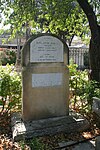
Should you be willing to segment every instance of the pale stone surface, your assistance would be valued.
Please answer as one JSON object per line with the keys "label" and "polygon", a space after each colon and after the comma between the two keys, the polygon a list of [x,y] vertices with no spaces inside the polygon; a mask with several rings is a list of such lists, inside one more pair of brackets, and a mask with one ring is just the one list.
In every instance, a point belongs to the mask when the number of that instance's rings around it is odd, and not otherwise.
{"label": "pale stone surface", "polygon": [[[55,65],[51,67],[50,65],[42,66],[42,67],[38,65],[39,66],[29,67],[31,68],[26,68],[26,70],[23,70],[23,108],[23,118],[26,120],[38,119],[54,117],[59,116],[68,115],[69,108],[68,101],[68,87],[69,89],[68,82],[68,71],[66,67],[61,65],[60,67],[60,64],[57,68]],[[32,87],[32,74],[44,74],[45,71],[45,74],[49,72],[52,73],[59,73],[59,71],[62,75],[62,81],[61,85],[47,86]]]}
{"label": "pale stone surface", "polygon": [[62,85],[62,81],[63,77],[62,79],[62,73],[44,73],[46,74],[43,73],[41,74],[32,74],[32,87],[51,87],[58,86]]}
{"label": "pale stone surface", "polygon": [[37,38],[30,43],[30,62],[63,62],[63,44],[58,38],[51,36],[49,36],[45,35],[47,36],[42,36]]}
{"label": "pale stone surface", "polygon": [[[30,40],[28,40],[28,42],[26,42],[26,44],[24,46],[23,50],[22,50],[22,66],[27,66],[30,65],[30,61],[31,63],[35,63],[38,62],[38,63],[40,62],[43,63],[44,62],[45,63],[45,62],[50,62],[53,63],[53,62],[55,63],[56,62],[56,63],[63,62],[66,65],[68,64],[68,54],[69,52],[68,52],[69,50],[68,50],[68,47],[65,42],[62,41],[62,40],[55,36],[50,34],[40,34],[40,35],[33,36],[32,38],[30,38]],[[45,37],[48,37],[49,38],[49,40],[47,40],[47,44],[45,43],[44,43],[46,40]],[[38,42],[39,39],[39,42],[41,42],[39,47],[39,43],[36,44],[36,42],[34,43],[34,41],[37,41]],[[43,40],[42,39],[45,39],[45,41],[43,42]],[[43,43],[45,44],[43,45]],[[51,40],[49,41],[49,40]],[[53,41],[53,40],[55,40]],[[36,48],[34,49],[34,48]],[[39,51],[37,52],[37,51]],[[35,56],[35,55],[37,55]],[[41,40],[41,41],[40,40]],[[51,45],[51,46],[50,46]],[[41,59],[40,58],[41,58]],[[49,60],[48,60],[49,59]]]}
{"label": "pale stone surface", "polygon": [[[56,37],[52,36],[48,34],[43,34],[43,35],[36,37],[32,37],[26,44],[22,51],[22,80],[23,92],[22,96],[23,102],[22,116],[25,121],[30,120],[36,120],[40,119],[56,117],[68,115],[69,111],[69,103],[68,99],[69,95],[69,72],[67,67],[68,61],[68,49],[67,45]],[[43,58],[42,60],[39,59],[42,54],[44,58],[45,56],[45,62]],[[46,61],[50,55],[50,62]],[[55,59],[55,61],[53,61],[53,60],[53,55]]]}

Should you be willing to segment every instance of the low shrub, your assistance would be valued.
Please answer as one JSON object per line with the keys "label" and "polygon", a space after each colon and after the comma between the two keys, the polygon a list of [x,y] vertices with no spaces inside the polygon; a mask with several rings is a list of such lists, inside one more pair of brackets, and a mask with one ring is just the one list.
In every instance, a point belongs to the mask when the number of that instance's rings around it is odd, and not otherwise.
{"label": "low shrub", "polygon": [[16,51],[15,51],[11,49],[5,49],[2,51],[0,51],[0,61],[2,65],[4,65],[9,64],[9,65],[17,63],[16,62]]}
{"label": "low shrub", "polygon": [[21,81],[21,74],[16,72],[13,65],[7,65],[5,66],[0,66],[0,113],[7,112],[14,110],[19,110],[21,107],[21,94],[22,90]]}
{"label": "low shrub", "polygon": [[48,146],[44,145],[43,141],[42,143],[41,140],[38,138],[32,138],[34,139],[25,140],[27,141],[24,140],[19,142],[19,144],[22,150],[25,150],[25,148],[27,149],[31,148],[29,149],[36,150],[41,150],[48,149],[49,150]]}
{"label": "low shrub", "polygon": [[70,74],[70,97],[71,105],[73,105],[73,108],[83,112],[90,111],[92,107],[93,97],[99,97],[100,99],[100,88],[98,87],[98,83],[95,81],[89,80],[89,71],[87,70],[81,71],[77,69],[77,64],[74,64],[72,60],[70,61],[70,65],[68,66]]}

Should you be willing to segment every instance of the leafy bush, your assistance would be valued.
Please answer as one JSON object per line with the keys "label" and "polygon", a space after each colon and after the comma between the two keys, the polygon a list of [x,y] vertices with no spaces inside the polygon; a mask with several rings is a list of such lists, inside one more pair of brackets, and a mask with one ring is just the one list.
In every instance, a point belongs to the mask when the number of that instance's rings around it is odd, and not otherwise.
{"label": "leafy bush", "polygon": [[1,66],[0,67],[0,113],[2,113],[6,111],[7,112],[11,111],[13,109],[17,108],[17,110],[20,108],[21,104],[21,88],[22,90],[21,81],[21,75],[17,73],[14,69],[14,66],[6,65],[5,67]]}
{"label": "leafy bush", "polygon": [[2,61],[5,56],[5,53],[2,51],[0,51],[0,65],[2,65]]}
{"label": "leafy bush", "polygon": [[2,65],[11,64],[15,64],[16,60],[16,52],[13,50],[7,49],[2,50],[4,51],[0,51],[0,61]]}
{"label": "leafy bush", "polygon": [[[41,140],[39,138],[33,138],[33,139],[30,139],[25,141],[24,139],[23,141],[20,141],[19,145],[20,144],[22,150],[25,150],[26,147],[27,149],[30,147],[30,149],[32,149],[32,150],[44,150],[44,149],[48,149],[49,150],[49,149],[47,145],[44,145],[44,143],[43,142],[41,142]],[[28,147],[28,148],[27,148]]]}
{"label": "leafy bush", "polygon": [[100,98],[100,88],[98,87],[98,83],[95,81],[89,80],[89,71],[87,70],[82,71],[78,70],[77,69],[78,66],[76,64],[75,65],[71,59],[70,64],[68,67],[69,67],[70,77],[70,95],[71,103],[73,104],[73,108],[84,112],[84,111],[88,111],[91,110],[92,106],[93,99],[91,98],[95,97],[95,96]]}

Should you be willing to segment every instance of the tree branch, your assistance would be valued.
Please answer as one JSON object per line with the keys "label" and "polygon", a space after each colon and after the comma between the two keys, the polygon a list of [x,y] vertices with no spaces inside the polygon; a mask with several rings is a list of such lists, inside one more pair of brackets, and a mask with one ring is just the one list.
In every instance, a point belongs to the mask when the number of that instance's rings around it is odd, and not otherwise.
{"label": "tree branch", "polygon": [[98,28],[97,19],[95,14],[92,8],[88,2],[88,0],[77,0],[77,1],[82,9],[86,15],[88,19],[91,32],[92,38],[96,39],[94,38],[98,36]]}

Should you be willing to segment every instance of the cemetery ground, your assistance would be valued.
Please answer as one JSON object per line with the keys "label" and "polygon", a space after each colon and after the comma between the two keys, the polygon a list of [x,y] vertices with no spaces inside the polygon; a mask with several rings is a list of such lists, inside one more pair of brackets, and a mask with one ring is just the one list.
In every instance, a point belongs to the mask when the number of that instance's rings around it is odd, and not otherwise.
{"label": "cemetery ground", "polygon": [[23,140],[18,142],[14,142],[12,138],[11,121],[11,117],[12,113],[16,111],[20,111],[21,87],[21,77],[20,73],[16,73],[16,72],[12,66],[5,66],[8,68],[0,68],[0,74],[2,78],[2,80],[0,80],[0,86],[2,90],[0,90],[0,107],[1,105],[0,114],[0,150],[43,150],[64,149],[68,149],[70,150],[80,143],[83,143],[90,140],[95,141],[96,137],[100,135],[100,130],[98,124],[99,124],[99,120],[95,117],[91,109],[92,99],[93,96],[100,96],[100,89],[96,87],[95,86],[94,82],[91,82],[87,80],[87,71],[77,71],[77,66],[73,64],[72,63],[69,67],[70,71],[70,99],[70,109],[73,109],[75,112],[80,113],[85,117],[86,117],[90,124],[90,128],[86,131],[78,133],[74,133],[68,134],[63,133],[57,134],[53,136],[46,136],[27,140]]}
{"label": "cemetery ground", "polygon": [[63,148],[70,150],[80,143],[84,143],[89,141],[90,139],[92,142],[95,141],[96,137],[100,135],[100,130],[96,125],[97,119],[95,123],[95,121],[92,113],[89,113],[89,114],[85,116],[88,120],[90,124],[90,128],[86,131],[78,133],[65,134],[63,133],[57,134],[53,136],[47,136],[36,138],[31,139],[27,140],[23,140],[18,142],[14,142],[12,138],[11,123],[11,114],[6,112],[3,112],[0,116],[0,150],[46,150],[65,149]]}

